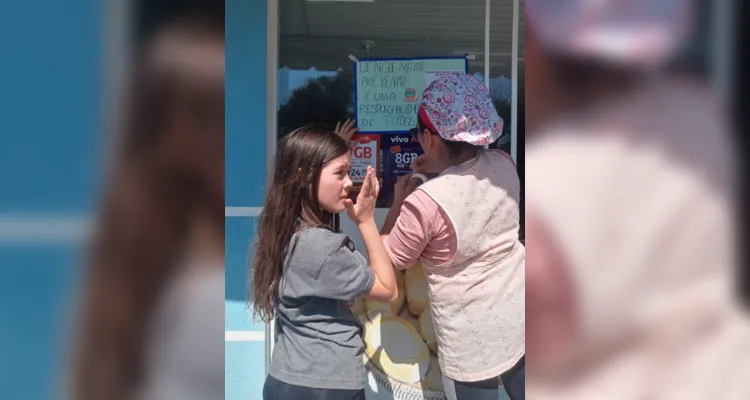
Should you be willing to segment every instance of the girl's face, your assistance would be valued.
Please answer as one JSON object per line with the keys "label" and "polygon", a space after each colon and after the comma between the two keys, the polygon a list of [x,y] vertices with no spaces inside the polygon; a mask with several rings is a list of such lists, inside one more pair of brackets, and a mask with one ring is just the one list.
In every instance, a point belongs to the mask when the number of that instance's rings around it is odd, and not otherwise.
{"label": "girl's face", "polygon": [[348,151],[347,153],[335,159],[324,165],[320,175],[320,179],[318,187],[318,201],[322,209],[330,213],[340,213],[346,210],[345,200],[348,198],[348,193],[353,184],[349,176],[351,155]]}

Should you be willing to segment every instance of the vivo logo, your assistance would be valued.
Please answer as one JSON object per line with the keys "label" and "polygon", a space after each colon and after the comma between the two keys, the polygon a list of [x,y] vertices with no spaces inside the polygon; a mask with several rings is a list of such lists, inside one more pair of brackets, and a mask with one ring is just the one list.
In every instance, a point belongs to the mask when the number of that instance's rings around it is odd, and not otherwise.
{"label": "vivo logo", "polygon": [[392,137],[391,139],[391,143],[408,143],[410,142],[410,138],[404,137]]}

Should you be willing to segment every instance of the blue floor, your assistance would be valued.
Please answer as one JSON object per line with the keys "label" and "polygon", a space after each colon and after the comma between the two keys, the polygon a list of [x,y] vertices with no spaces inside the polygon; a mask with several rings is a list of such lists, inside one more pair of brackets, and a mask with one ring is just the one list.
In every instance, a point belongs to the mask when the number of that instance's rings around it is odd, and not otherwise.
{"label": "blue floor", "polygon": [[225,347],[225,374],[226,388],[225,399],[230,400],[245,400],[262,399],[262,388],[265,377],[265,354],[264,341],[258,342],[226,342]]}
{"label": "blue floor", "polygon": [[[231,217],[225,219],[225,261],[226,267],[225,300],[225,331],[238,332],[255,332],[259,334],[264,332],[265,326],[262,322],[253,322],[251,314],[251,310],[247,309],[246,297],[249,283],[247,275],[248,263],[248,255],[254,232],[255,217]],[[265,342],[261,341],[225,342],[225,398],[238,400],[261,399],[262,388],[265,377]]]}

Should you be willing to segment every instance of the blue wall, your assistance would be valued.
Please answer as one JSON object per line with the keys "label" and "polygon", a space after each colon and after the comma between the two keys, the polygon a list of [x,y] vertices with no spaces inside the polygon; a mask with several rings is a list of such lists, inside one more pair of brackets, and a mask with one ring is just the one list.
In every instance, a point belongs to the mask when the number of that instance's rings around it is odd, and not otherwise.
{"label": "blue wall", "polygon": [[[89,0],[54,1],[41,0],[34,2],[6,2],[0,9],[0,46],[3,50],[0,63],[0,136],[0,225],[9,218],[59,218],[82,221],[90,216],[98,187],[99,173],[102,169],[103,95],[103,2]],[[43,242],[32,237],[22,247],[0,238],[0,399],[57,399],[60,395],[71,307],[80,274],[81,248],[75,238]],[[227,31],[227,69],[226,206],[258,207],[262,205],[265,176],[266,2],[257,0],[231,0],[226,3]],[[254,229],[254,217],[233,217],[226,220],[227,243],[226,331],[263,331],[263,324],[253,324],[245,307],[247,253]],[[260,398],[264,374],[264,343],[260,341],[226,342],[226,365],[227,399],[247,399]]]}
{"label": "blue wall", "polygon": [[0,9],[0,47],[3,51],[0,57],[0,133],[4,138],[0,150],[1,209],[5,212],[11,211],[59,213],[78,213],[87,211],[91,205],[95,162],[94,157],[98,150],[102,111],[100,107],[102,58],[101,33],[101,2],[80,0],[66,1],[41,0],[33,2],[5,2]]}
{"label": "blue wall", "polygon": [[0,238],[0,399],[48,399],[60,397],[64,356],[72,297],[79,277],[80,255],[79,241],[61,238],[43,243],[34,233],[20,246],[7,225],[8,218],[52,220],[62,218],[80,221],[87,217],[93,203],[96,187],[103,111],[102,102],[102,2],[91,0],[55,1],[54,0],[4,2],[0,9],[0,133],[0,225],[6,223],[6,235]]}
{"label": "blue wall", "polygon": [[[265,0],[227,0],[226,5],[226,156],[226,206],[231,207],[262,207],[266,170],[266,97],[267,9]],[[225,330],[230,331],[247,331],[264,332],[264,324],[252,324],[250,312],[245,309],[247,285],[247,255],[254,233],[255,217],[227,217],[225,226],[226,238],[226,309]],[[238,342],[226,342],[225,374],[226,384],[226,399],[260,399],[265,375],[265,354],[263,341],[242,341]]]}

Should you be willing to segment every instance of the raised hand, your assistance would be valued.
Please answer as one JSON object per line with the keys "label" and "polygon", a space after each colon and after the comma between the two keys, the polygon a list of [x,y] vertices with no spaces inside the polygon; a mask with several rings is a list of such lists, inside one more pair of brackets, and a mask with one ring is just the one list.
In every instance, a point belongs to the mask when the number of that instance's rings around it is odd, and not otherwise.
{"label": "raised hand", "polygon": [[366,175],[355,205],[349,198],[346,201],[347,214],[352,221],[358,225],[370,221],[374,222],[374,212],[380,189],[378,181],[373,168],[368,166]]}
{"label": "raised hand", "polygon": [[394,206],[402,204],[407,197],[422,183],[421,179],[420,179],[411,174],[400,177],[394,188]]}
{"label": "raised hand", "polygon": [[433,173],[437,172],[434,167],[432,161],[428,158],[426,154],[422,154],[413,160],[411,167],[413,172],[422,174]]}
{"label": "raised hand", "polygon": [[351,141],[352,136],[358,132],[359,128],[354,127],[356,121],[347,119],[344,123],[338,122],[334,131],[337,135],[343,138],[347,141]]}

